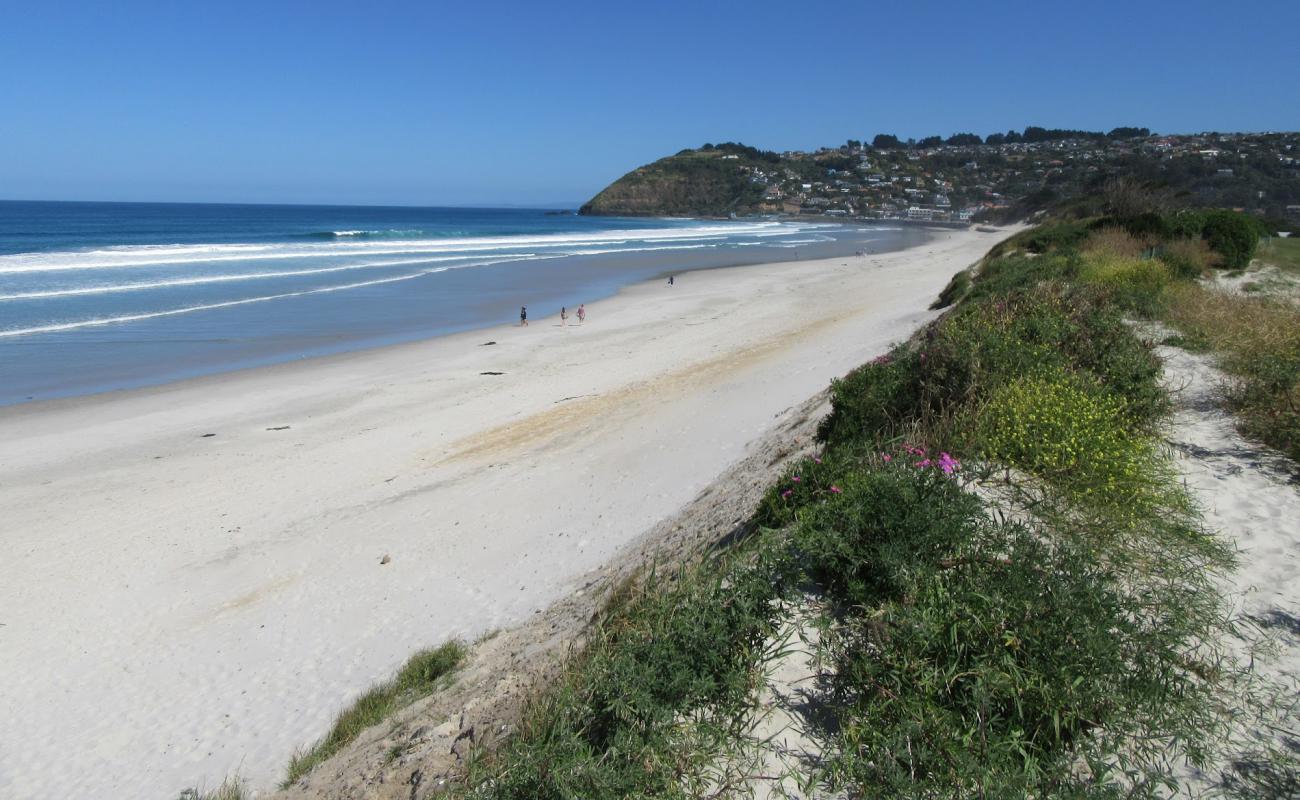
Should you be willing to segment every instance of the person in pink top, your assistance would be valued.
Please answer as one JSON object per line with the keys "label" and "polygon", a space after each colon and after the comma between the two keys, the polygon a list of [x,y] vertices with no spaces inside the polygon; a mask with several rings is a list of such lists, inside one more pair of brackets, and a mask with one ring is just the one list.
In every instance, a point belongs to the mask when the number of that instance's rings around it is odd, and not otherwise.
{"label": "person in pink top", "polygon": [[580,325],[585,321],[586,312],[584,304],[580,304],[580,305],[577,311],[577,317]]}

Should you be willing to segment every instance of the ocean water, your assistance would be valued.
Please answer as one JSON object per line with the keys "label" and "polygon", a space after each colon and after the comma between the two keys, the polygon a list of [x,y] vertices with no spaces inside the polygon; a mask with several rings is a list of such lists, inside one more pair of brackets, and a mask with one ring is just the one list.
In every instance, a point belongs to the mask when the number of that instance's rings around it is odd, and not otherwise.
{"label": "ocean water", "polygon": [[599,218],[512,209],[23,202],[0,201],[0,405],[151,385],[200,375],[424,338],[517,320],[519,306],[526,304],[533,319],[607,296],[630,283],[694,269],[902,248],[925,239],[920,229],[770,219],[716,220]]}

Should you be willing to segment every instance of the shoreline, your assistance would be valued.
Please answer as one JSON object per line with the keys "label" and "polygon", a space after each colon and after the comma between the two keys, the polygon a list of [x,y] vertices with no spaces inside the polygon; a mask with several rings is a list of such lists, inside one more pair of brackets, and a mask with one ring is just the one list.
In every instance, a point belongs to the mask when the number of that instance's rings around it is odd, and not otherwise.
{"label": "shoreline", "polygon": [[[0,574],[0,606],[7,609],[0,640],[15,656],[1,668],[0,704],[12,709],[13,725],[0,735],[0,790],[24,794],[162,794],[240,771],[261,789],[277,781],[290,753],[323,733],[338,708],[421,647],[518,623],[573,592],[575,580],[602,565],[709,486],[788,410],[935,315],[926,309],[954,273],[973,264],[1003,235],[969,232],[941,235],[918,247],[884,254],[703,270],[669,288],[641,283],[590,305],[587,325],[561,328],[553,317],[432,339],[118,393],[23,404],[0,410],[0,431],[9,445],[0,473],[0,496],[10,510],[9,561]],[[63,663],[57,687],[38,665]],[[74,775],[59,767],[70,759],[82,766]]]}
{"label": "shoreline", "polygon": [[[95,377],[74,370],[59,384],[32,380],[17,360],[18,382],[0,397],[0,414],[13,407],[136,391],[292,363],[374,351],[502,327],[501,316],[485,316],[478,307],[467,318],[435,305],[432,318],[420,317],[418,324],[406,318],[386,330],[343,327],[326,335],[265,337],[256,329],[250,338],[232,329],[213,340],[248,344],[228,353],[190,352],[188,359],[173,351],[147,368],[131,360],[117,365],[121,370],[110,375],[91,355],[78,357],[73,363],[83,363]],[[568,256],[535,262],[553,271],[554,285],[521,275],[520,300],[531,307],[560,307],[567,298],[588,303],[606,301],[639,284],[652,284],[668,275],[823,258],[846,257],[866,243],[869,253],[895,252],[922,244],[941,234],[938,230],[911,232],[905,227],[866,222],[859,226],[868,230],[876,226],[896,231],[881,241],[859,242],[847,237],[809,246],[805,258],[799,258],[801,249],[750,251],[744,248],[718,251],[699,250],[683,255],[632,253],[628,255]],[[64,341],[59,339],[5,342],[2,347],[36,346],[59,364],[63,345],[75,350],[98,346],[96,342]],[[149,343],[167,345],[170,339],[142,333],[138,341],[127,339],[120,347]],[[505,268],[509,259],[486,265],[489,270]],[[303,312],[288,306],[283,313],[293,317]],[[609,275],[601,277],[601,266],[611,268]],[[293,302],[299,298],[287,297],[282,302]],[[24,351],[10,350],[16,356]]]}

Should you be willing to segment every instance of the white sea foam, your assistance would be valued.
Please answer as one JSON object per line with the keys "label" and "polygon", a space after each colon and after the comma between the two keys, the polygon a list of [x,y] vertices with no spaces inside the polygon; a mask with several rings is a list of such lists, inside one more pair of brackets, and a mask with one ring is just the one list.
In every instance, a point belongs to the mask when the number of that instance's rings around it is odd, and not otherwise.
{"label": "white sea foam", "polygon": [[363,239],[319,243],[160,245],[111,247],[92,250],[0,255],[0,274],[29,273],[74,270],[160,266],[180,266],[198,263],[310,258],[336,258],[362,255],[366,256],[464,252],[479,253],[523,248],[531,250],[555,248],[606,246],[611,244],[706,241],[729,237],[780,236],[808,230],[811,226],[789,223],[764,222],[736,225],[705,225],[681,228],[616,230],[605,232],[407,240]]}
{"label": "white sea foam", "polygon": [[[367,262],[322,268],[252,273],[239,273],[166,280],[55,289],[7,294],[0,294],[0,301],[13,301],[102,294],[256,280],[317,275],[364,269],[465,260],[473,256],[449,256]],[[539,254],[526,253],[504,255],[494,260],[456,266],[481,266],[537,258]]]}
{"label": "white sea foam", "polygon": [[[58,321],[0,331],[0,337],[6,338],[110,325],[404,281],[444,271],[526,260],[654,251],[704,249],[729,245],[791,246],[829,240],[813,231],[833,226],[814,223],[761,223],[710,225],[663,229],[632,229],[597,232],[493,237],[369,241],[365,238],[329,243],[169,245],[107,247],[98,250],[0,255],[0,275],[122,268],[159,267],[176,268],[175,273],[148,280],[37,287],[0,294],[0,301],[42,300],[278,279],[292,279],[361,270],[437,264],[433,267],[402,274],[270,294],[149,311]],[[300,269],[272,269],[204,275],[202,264],[241,261],[256,270],[257,261],[314,258],[318,262]],[[338,236],[363,235],[368,231],[335,231]],[[359,259],[354,263],[339,263],[338,259]],[[782,238],[803,234],[803,239]]]}
{"label": "white sea foam", "polygon": [[413,279],[448,270],[452,267],[440,267],[411,274],[320,288],[176,308],[157,311],[95,318],[16,329],[0,330],[0,338],[64,331],[88,327],[102,326],[191,313],[309,295],[340,291]]}

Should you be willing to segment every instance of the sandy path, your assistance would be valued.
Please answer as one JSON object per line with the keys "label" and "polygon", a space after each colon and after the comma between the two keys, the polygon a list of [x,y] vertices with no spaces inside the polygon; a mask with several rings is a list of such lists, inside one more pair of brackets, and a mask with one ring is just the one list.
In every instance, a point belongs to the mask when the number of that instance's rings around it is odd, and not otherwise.
{"label": "sandy path", "polygon": [[643,284],[590,307],[586,326],[562,328],[554,318],[408,345],[196,380],[149,390],[0,409],[0,543],[0,797],[173,797],[181,788],[238,771],[262,789],[277,781],[291,751],[322,734],[344,701],[388,674],[414,649],[518,621],[571,590],[570,582],[694,497],[786,409],[929,319],[925,308],[953,273],[978,259],[1002,235],[947,231],[928,244],[896,254],[688,273],[674,288]]}
{"label": "sandy path", "polygon": [[[1224,643],[1229,652],[1252,667],[1258,684],[1254,690],[1274,697],[1281,708],[1294,702],[1300,682],[1300,477],[1295,464],[1276,451],[1241,437],[1231,416],[1222,406],[1217,389],[1228,377],[1214,366],[1212,357],[1162,345],[1156,351],[1165,361],[1165,383],[1174,391],[1175,407],[1169,434],[1181,475],[1201,507],[1207,524],[1237,548],[1238,568],[1224,578],[1224,588],[1240,626],[1239,637]],[[1254,749],[1264,742],[1283,751],[1292,749],[1296,717],[1287,718],[1281,730],[1268,730],[1255,710],[1243,707],[1238,712],[1227,755],[1231,760],[1252,758]],[[1205,773],[1186,766],[1177,773],[1187,796],[1210,796],[1220,789],[1222,774],[1242,774],[1229,763],[1216,763]]]}

